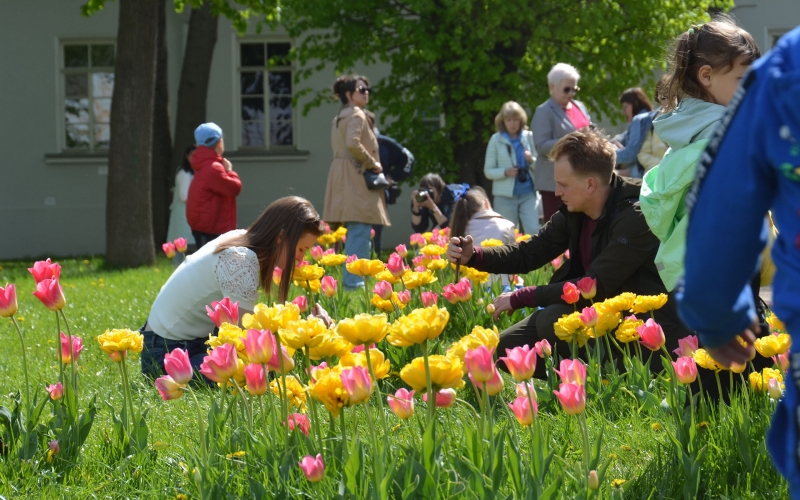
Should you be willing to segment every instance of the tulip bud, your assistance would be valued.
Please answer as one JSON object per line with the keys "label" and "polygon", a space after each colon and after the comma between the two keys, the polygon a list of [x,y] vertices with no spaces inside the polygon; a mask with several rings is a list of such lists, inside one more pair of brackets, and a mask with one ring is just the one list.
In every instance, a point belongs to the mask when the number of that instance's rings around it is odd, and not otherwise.
{"label": "tulip bud", "polygon": [[387,398],[388,403],[392,411],[401,419],[406,419],[412,416],[414,411],[414,402],[413,398],[415,390],[409,391],[406,389],[402,388],[397,390],[394,396],[390,395]]}
{"label": "tulip bud", "polygon": [[492,313],[493,315],[496,309],[493,303],[491,303],[486,306],[486,312],[491,315]]}
{"label": "tulip bud", "polygon": [[295,298],[292,302],[296,305],[297,305],[300,312],[302,313],[307,311],[308,309],[308,300],[306,296],[302,295],[300,295]]}
{"label": "tulip bud", "polygon": [[46,391],[47,390],[51,399],[55,401],[60,399],[63,395],[63,385],[59,382],[60,383],[50,385],[46,387]]}
{"label": "tulip bud", "polygon": [[176,250],[175,246],[172,242],[168,242],[163,244],[162,245],[162,249],[167,257],[168,258],[170,259],[174,258],[176,254]]}
{"label": "tulip bud", "polygon": [[591,470],[589,473],[588,479],[588,483],[589,489],[594,490],[598,489],[599,485],[599,479],[596,470]]}
{"label": "tulip bud", "polygon": [[0,287],[0,317],[8,318],[14,315],[18,309],[18,304],[15,285],[6,283],[6,288]]}
{"label": "tulip bud", "polygon": [[178,252],[185,253],[187,250],[188,244],[186,239],[181,237],[174,239],[174,244],[175,248]]}
{"label": "tulip bud", "polygon": [[410,290],[404,290],[402,291],[397,293],[397,298],[400,303],[404,305],[408,304],[411,300],[411,295]]}
{"label": "tulip bud", "polygon": [[421,297],[424,307],[430,307],[438,303],[438,294],[435,292],[426,291],[428,292],[422,292]]}
{"label": "tulip bud", "polygon": [[321,481],[324,475],[324,462],[321,454],[317,454],[316,458],[312,456],[305,456],[298,464],[309,482],[317,482]]}
{"label": "tulip bud", "polygon": [[781,383],[778,379],[772,378],[768,381],[768,393],[771,399],[777,400],[781,398],[783,394],[783,391],[781,387]]}
{"label": "tulip bud", "polygon": [[[455,404],[457,397],[457,392],[453,389],[443,389],[436,393],[435,399],[435,403],[436,407],[445,408],[451,407]],[[423,400],[427,403],[428,401],[428,395],[426,392],[423,396]]]}
{"label": "tulip bud", "polygon": [[395,249],[396,253],[401,257],[404,258],[406,257],[408,252],[405,244],[399,244]]}
{"label": "tulip bud", "polygon": [[337,280],[330,276],[324,276],[321,280],[321,290],[325,296],[330,298],[337,294]]}

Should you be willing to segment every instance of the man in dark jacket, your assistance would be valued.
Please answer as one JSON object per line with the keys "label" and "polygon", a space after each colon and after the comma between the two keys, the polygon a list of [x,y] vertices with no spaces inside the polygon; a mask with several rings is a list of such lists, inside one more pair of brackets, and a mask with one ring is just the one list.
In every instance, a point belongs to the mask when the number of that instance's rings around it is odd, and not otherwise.
{"label": "man in dark jacket", "polygon": [[[561,298],[564,283],[589,276],[597,280],[596,302],[627,292],[646,295],[667,293],[653,262],[660,242],[651,232],[638,206],[641,181],[617,176],[613,171],[616,161],[615,148],[599,133],[584,128],[566,135],[554,146],[551,155],[555,162],[556,195],[563,201],[561,207],[535,236],[523,243],[483,249],[474,247],[470,235],[459,244],[458,238],[452,238],[448,250],[448,258],[484,271],[500,274],[515,274],[526,273],[543,266],[569,249],[571,257],[555,272],[548,285],[524,288],[498,296],[494,301],[496,321],[501,313],[526,307],[535,308],[533,314],[502,333],[497,351],[502,354],[506,349],[547,339],[563,357],[569,357],[569,345],[555,337],[553,325],[562,315],[572,313],[575,309]],[[678,339],[691,334],[678,319],[673,301],[669,300],[654,316],[666,333],[667,347],[676,346]],[[582,299],[577,305],[579,309],[590,304]],[[543,366],[537,375],[545,373]]]}

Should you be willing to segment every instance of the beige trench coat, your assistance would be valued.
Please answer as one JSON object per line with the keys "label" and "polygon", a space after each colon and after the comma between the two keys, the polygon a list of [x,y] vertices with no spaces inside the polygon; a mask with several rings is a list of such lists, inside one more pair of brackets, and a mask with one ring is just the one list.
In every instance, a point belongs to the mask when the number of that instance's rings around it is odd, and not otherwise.
{"label": "beige trench coat", "polygon": [[358,106],[347,106],[338,113],[338,127],[336,117],[332,123],[331,136],[331,146],[334,153],[327,181],[323,218],[326,222],[357,222],[371,224],[390,225],[384,198],[384,190],[368,190],[363,174],[364,169],[372,169],[379,160],[379,151],[377,139],[363,111]]}

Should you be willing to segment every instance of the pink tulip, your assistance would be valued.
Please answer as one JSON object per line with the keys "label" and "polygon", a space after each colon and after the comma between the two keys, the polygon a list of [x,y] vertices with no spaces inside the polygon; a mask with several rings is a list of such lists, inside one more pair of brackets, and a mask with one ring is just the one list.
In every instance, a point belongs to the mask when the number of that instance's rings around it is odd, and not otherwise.
{"label": "pink tulip", "polygon": [[427,271],[427,267],[423,265],[419,265],[419,266],[414,267],[414,271],[419,272],[425,272]]}
{"label": "pink tulip", "polygon": [[246,388],[252,396],[256,396],[264,394],[267,392],[267,382],[265,378],[263,365],[261,364],[249,363],[244,369],[244,373],[246,384]]}
{"label": "pink tulip", "polygon": [[324,276],[321,280],[321,290],[324,295],[329,298],[335,296],[337,293],[337,280],[330,276]]}
{"label": "pink tulip", "polygon": [[317,454],[316,458],[309,455],[304,457],[298,464],[309,482],[317,482],[321,481],[324,475],[324,462],[321,454]]}
{"label": "pink tulip", "polygon": [[273,270],[273,276],[272,278],[274,283],[280,283],[282,278],[282,269],[276,266]]}
{"label": "pink tulip", "polygon": [[582,312],[579,316],[581,320],[586,327],[593,327],[597,325],[598,319],[598,315],[597,310],[593,307],[587,307],[583,308]]}
{"label": "pink tulip", "polygon": [[469,301],[472,297],[472,285],[468,278],[462,278],[458,283],[445,285],[443,292],[443,295],[449,302],[454,304],[460,302],[464,302]]}
{"label": "pink tulip", "polygon": [[60,452],[60,445],[58,440],[52,440],[48,442],[48,446],[54,455]]}
{"label": "pink tulip", "polygon": [[241,338],[244,344],[247,356],[251,363],[260,364],[268,364],[273,356],[275,340],[273,334],[268,330],[259,330],[251,329],[246,332],[246,336]]}
{"label": "pink tulip", "polygon": [[408,391],[405,387],[397,390],[395,394],[387,396],[388,403],[392,411],[401,419],[407,419],[413,415],[414,409],[414,401],[413,399],[415,391]]}
{"label": "pink tulip", "polygon": [[[445,408],[451,407],[456,403],[457,395],[455,389],[442,389],[436,393],[435,402],[436,407]],[[423,396],[423,400],[427,403],[428,401],[428,395],[426,392]]]}
{"label": "pink tulip", "polygon": [[584,385],[586,380],[586,365],[581,361],[577,359],[573,360],[565,359],[560,361],[560,370],[553,370],[558,374],[562,381],[565,384],[573,383],[580,385]]}
{"label": "pink tulip", "polygon": [[495,368],[491,351],[484,345],[482,345],[474,349],[467,351],[464,356],[464,360],[471,379],[480,387],[494,376]]}
{"label": "pink tulip", "polygon": [[436,292],[426,291],[427,292],[422,292],[421,296],[422,302],[425,307],[430,307],[438,303],[438,295]]}
{"label": "pink tulip", "polygon": [[783,396],[783,388],[781,387],[781,383],[778,379],[774,378],[770,378],[767,385],[767,391],[771,399],[778,400]]}
{"label": "pink tulip", "polygon": [[176,249],[175,245],[171,242],[167,242],[162,244],[162,249],[166,256],[170,259],[174,258],[176,254]]}
{"label": "pink tulip", "polygon": [[417,246],[422,247],[426,245],[427,241],[424,236],[420,233],[415,233],[410,236],[410,244],[413,246]]}
{"label": "pink tulip", "polygon": [[[273,371],[280,373],[281,371],[281,357],[278,352],[278,343],[277,341],[273,343],[273,348],[272,355],[268,363],[268,368]],[[283,374],[290,372],[294,367],[295,364],[293,358],[288,353],[286,346],[280,345],[283,362]]]}
{"label": "pink tulip", "polygon": [[550,343],[545,339],[535,343],[535,347],[534,348],[538,356],[543,358],[548,357],[552,355],[552,349]]}
{"label": "pink tulip", "polygon": [[188,353],[188,351],[178,348],[170,352],[164,356],[164,367],[167,374],[171,376],[174,381],[179,384],[184,384],[189,382],[193,376],[193,371]]}
{"label": "pink tulip", "polygon": [[694,335],[689,335],[689,336],[682,338],[678,340],[679,346],[678,348],[672,351],[675,354],[680,357],[683,356],[692,356],[699,346],[698,337]]}
{"label": "pink tulip", "polygon": [[559,400],[565,412],[570,415],[578,415],[584,411],[586,402],[586,395],[584,386],[576,383],[561,383],[558,391],[553,391]]}
{"label": "pink tulip", "polygon": [[359,257],[355,254],[348,256],[345,262],[345,264],[348,264],[356,261]]}
{"label": "pink tulip", "polygon": [[783,372],[787,371],[790,365],[789,359],[789,355],[790,351],[787,351],[782,354],[772,357],[773,360],[776,366],[780,367]]}
{"label": "pink tulip", "polygon": [[677,361],[673,361],[672,364],[676,374],[678,381],[684,384],[690,384],[696,381],[697,375],[697,368],[695,360],[690,356],[681,356]]}
{"label": "pink tulip", "polygon": [[62,332],[60,334],[62,362],[64,364],[70,364],[78,359],[84,347],[83,345],[82,338],[76,336],[72,336],[72,347],[70,350],[70,344],[69,337]]}
{"label": "pink tulip", "polygon": [[15,285],[6,283],[6,288],[0,287],[0,317],[8,318],[14,315],[18,310],[18,305]]}
{"label": "pink tulip", "polygon": [[219,327],[224,323],[228,323],[232,325],[237,325],[239,318],[238,310],[239,308],[239,302],[232,303],[229,297],[225,297],[220,301],[211,302],[211,307],[206,306],[207,313],[217,327]]}
{"label": "pink tulip", "polygon": [[587,276],[577,281],[577,286],[583,298],[588,300],[594,298],[596,294],[597,280],[588,276]]}
{"label": "pink tulip", "polygon": [[400,303],[404,305],[410,303],[411,299],[411,292],[408,290],[404,290],[402,291],[397,293],[397,298]]}
{"label": "pink tulip", "polygon": [[538,399],[537,398],[534,384],[531,382],[521,382],[516,385],[516,393],[518,397],[523,397],[528,398],[528,391],[530,391],[530,397],[534,400]]}
{"label": "pink tulip", "polygon": [[37,283],[36,290],[33,294],[35,296],[42,302],[45,307],[52,311],[60,311],[66,304],[66,300],[64,296],[62,288],[57,279],[51,279],[45,278]]}
{"label": "pink tulip", "polygon": [[564,256],[566,259],[570,259],[570,253],[569,249],[564,252]]}
{"label": "pink tulip", "polygon": [[531,400],[527,397],[519,397],[515,399],[513,403],[509,403],[508,405],[512,410],[519,424],[523,426],[528,426],[532,424],[534,417],[538,411],[538,407],[536,401],[532,401],[533,405],[531,409]]}
{"label": "pink tulip", "polygon": [[[303,414],[299,413],[291,413],[287,418],[289,430],[294,431],[297,427],[304,434],[307,436],[309,435],[310,427],[310,422],[307,416]],[[282,425],[286,425],[285,421]]]}
{"label": "pink tulip", "polygon": [[213,381],[219,383],[225,383],[238,372],[238,358],[236,348],[233,344],[223,344],[210,351],[209,355],[205,356],[199,370],[204,376]]}
{"label": "pink tulip", "polygon": [[47,279],[59,280],[61,267],[58,263],[52,263],[50,257],[44,261],[39,261],[35,262],[33,267],[28,269],[37,283]]}
{"label": "pink tulip", "polygon": [[310,254],[311,252],[311,257],[316,261],[318,261],[323,256],[324,252],[323,248],[318,245],[316,245],[311,248]]}
{"label": "pink tulip", "polygon": [[58,400],[62,398],[63,394],[63,386],[61,382],[54,384],[45,387],[47,391],[52,400]]}
{"label": "pink tulip", "polygon": [[387,281],[379,281],[375,286],[372,291],[382,299],[385,300],[391,300],[393,293],[392,285]]}
{"label": "pink tulip", "polygon": [[178,252],[185,253],[187,250],[188,244],[186,239],[181,237],[175,239],[173,243],[174,243],[175,248]]}
{"label": "pink tulip", "polygon": [[335,249],[333,248],[332,248],[325,250],[322,254],[322,256],[330,255],[334,255],[335,253]]}
{"label": "pink tulip", "polygon": [[597,490],[599,487],[599,478],[596,470],[592,470],[589,472],[588,481],[588,486],[590,490]]}
{"label": "pink tulip", "polygon": [[371,238],[374,238],[375,236],[375,230],[373,229],[370,230]]}
{"label": "pink tulip", "polygon": [[430,259],[430,257],[422,255],[419,255],[413,258],[412,259],[412,264],[416,267],[423,266],[423,268],[425,264],[424,261],[426,259]]}
{"label": "pink tulip", "polygon": [[563,293],[561,297],[567,304],[575,304],[581,297],[580,292],[578,288],[574,283],[570,282],[565,282],[562,289]]}
{"label": "pink tulip", "polygon": [[321,221],[321,225],[325,234],[329,234],[332,232],[330,226],[327,222],[323,221]]}
{"label": "pink tulip", "polygon": [[167,375],[157,378],[155,381],[155,386],[163,400],[166,401],[180,398],[183,394],[182,386],[173,380],[171,376]]}
{"label": "pink tulip", "polygon": [[[485,382],[485,388],[489,396],[495,396],[501,392],[504,388],[504,383],[503,379],[500,374],[499,369],[498,371],[495,367],[492,378]],[[470,380],[476,385],[474,380],[470,374]],[[478,385],[482,388],[482,385]]]}
{"label": "pink tulip", "polygon": [[372,391],[372,381],[368,369],[360,366],[356,366],[342,371],[340,376],[343,388],[348,393],[349,404],[357,404],[368,400]]}
{"label": "pink tulip", "polygon": [[309,370],[309,376],[312,383],[316,383],[318,379],[318,374],[322,371],[328,368],[328,364],[323,361],[319,365],[315,366],[311,366]]}
{"label": "pink tulip", "polygon": [[296,305],[301,313],[307,312],[308,308],[308,300],[306,296],[302,295],[300,295],[295,298],[292,302]]}
{"label": "pink tulip", "polygon": [[404,258],[407,256],[408,252],[407,248],[405,244],[399,244],[395,249],[396,253],[401,257]]}
{"label": "pink tulip", "polygon": [[406,270],[406,266],[402,256],[397,253],[392,253],[389,258],[387,262],[386,267],[395,278],[399,278],[404,274]]}
{"label": "pink tulip", "polygon": [[559,256],[551,261],[551,264],[556,270],[560,268],[563,264],[563,260],[561,256]]}
{"label": "pink tulip", "polygon": [[528,345],[520,346],[512,349],[506,349],[506,357],[498,358],[504,361],[509,373],[518,381],[528,380],[532,377],[536,366],[536,353],[535,349],[530,349]]}
{"label": "pink tulip", "polygon": [[642,325],[636,328],[636,329],[639,334],[641,344],[652,351],[658,350],[665,344],[665,335],[660,325],[650,318]]}
{"label": "pink tulip", "polygon": [[109,353],[108,352],[108,356],[110,360],[116,363],[118,363],[122,362],[125,357],[126,357],[127,351],[117,351]]}

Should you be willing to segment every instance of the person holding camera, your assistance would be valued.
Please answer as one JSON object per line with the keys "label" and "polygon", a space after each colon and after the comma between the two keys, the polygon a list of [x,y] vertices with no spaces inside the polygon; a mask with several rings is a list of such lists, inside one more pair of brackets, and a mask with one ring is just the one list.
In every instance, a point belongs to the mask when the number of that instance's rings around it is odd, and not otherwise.
{"label": "person holding camera", "polygon": [[484,169],[485,176],[493,182],[492,193],[494,197],[494,210],[527,233],[534,234],[539,230],[538,200],[532,179],[535,147],[532,134],[527,128],[527,114],[519,104],[513,101],[504,103],[495,119],[496,133],[492,136],[487,147]]}
{"label": "person holding camera", "polygon": [[420,179],[419,189],[412,192],[412,199],[411,220],[414,231],[420,233],[428,231],[430,226],[441,229],[448,227],[455,204],[466,192],[469,188],[469,184],[454,184],[446,185],[443,179],[438,174],[428,173]]}

